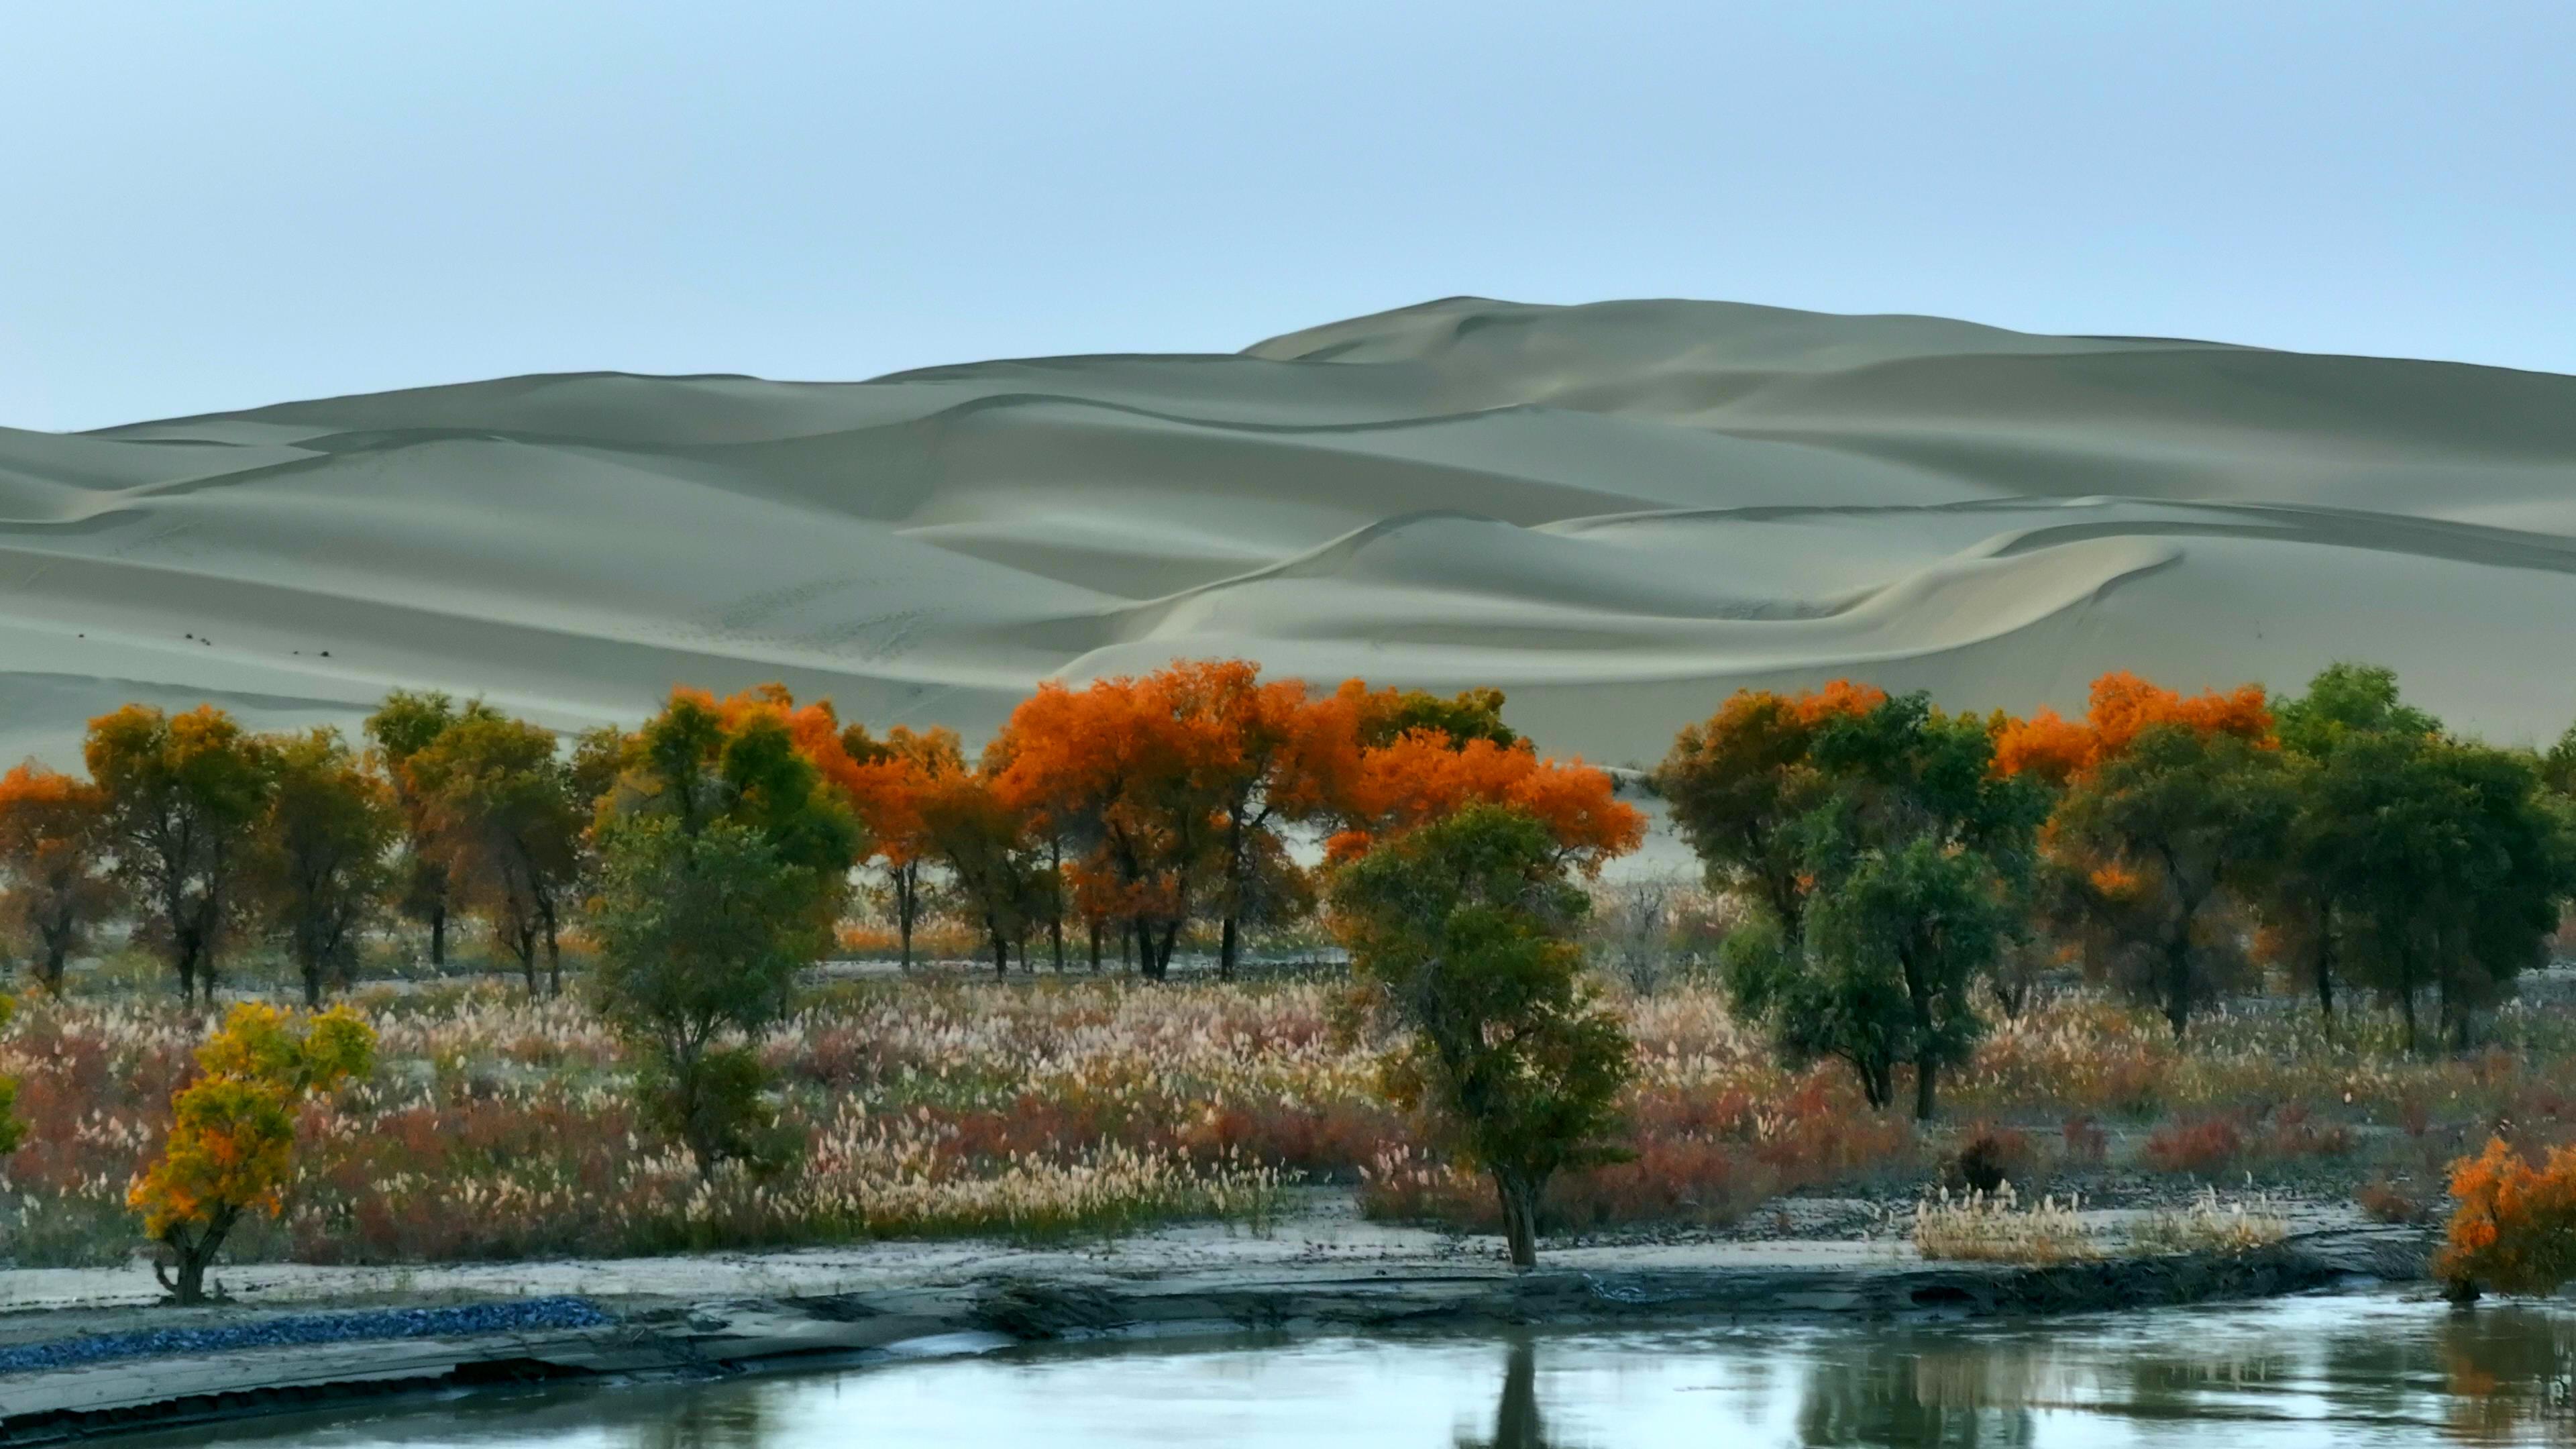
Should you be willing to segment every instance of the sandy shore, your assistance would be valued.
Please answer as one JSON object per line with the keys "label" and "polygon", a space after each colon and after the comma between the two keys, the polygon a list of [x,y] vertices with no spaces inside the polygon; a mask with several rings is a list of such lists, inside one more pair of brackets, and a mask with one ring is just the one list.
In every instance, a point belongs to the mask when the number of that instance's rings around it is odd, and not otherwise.
{"label": "sandy shore", "polygon": [[2312,1290],[2364,1278],[2395,1282],[2421,1276],[2427,1242],[2421,1231],[2361,1225],[2333,1208],[2300,1209],[2283,1245],[2231,1257],[2120,1259],[2035,1269],[1922,1261],[1900,1238],[1634,1241],[1551,1247],[1536,1273],[1512,1273],[1491,1242],[1365,1222],[1328,1194],[1264,1235],[1191,1225],[1094,1246],[1033,1248],[994,1243],[882,1244],[776,1253],[402,1269],[261,1265],[219,1274],[234,1302],[188,1312],[157,1307],[145,1271],[39,1270],[0,1273],[0,1348],[148,1328],[258,1324],[327,1310],[579,1294],[612,1320],[602,1327],[169,1354],[0,1376],[0,1445],[45,1443],[133,1425],[208,1422],[353,1395],[446,1390],[576,1376],[642,1380],[854,1364],[1046,1341],[1258,1331],[1385,1331],[1800,1316],[1903,1318],[2075,1312]]}

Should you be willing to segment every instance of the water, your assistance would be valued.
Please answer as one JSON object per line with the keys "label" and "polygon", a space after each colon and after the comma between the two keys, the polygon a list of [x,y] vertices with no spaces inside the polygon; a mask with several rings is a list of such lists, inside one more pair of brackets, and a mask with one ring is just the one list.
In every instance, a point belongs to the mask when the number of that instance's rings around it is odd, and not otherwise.
{"label": "water", "polygon": [[[2491,1306],[2461,1317],[2441,1305],[2372,1294],[1998,1326],[1882,1328],[1824,1326],[1543,1334],[1519,1338],[1337,1338],[1000,1353],[801,1377],[753,1378],[686,1387],[557,1391],[349,1418],[244,1424],[220,1441],[237,1449],[503,1449],[822,1449],[840,1445],[1033,1446],[1062,1449],[1112,1445],[1339,1446],[1909,1445],[2224,1446],[2576,1443],[2568,1380],[2576,1359],[2576,1309]],[[207,1443],[203,1432],[158,1439],[160,1445]]]}

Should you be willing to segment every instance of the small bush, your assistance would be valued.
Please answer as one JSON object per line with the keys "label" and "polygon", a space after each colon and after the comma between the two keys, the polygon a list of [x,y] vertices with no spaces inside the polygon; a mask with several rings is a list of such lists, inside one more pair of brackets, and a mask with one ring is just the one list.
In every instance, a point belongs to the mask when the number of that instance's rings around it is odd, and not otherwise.
{"label": "small bush", "polygon": [[2435,1262],[2435,1275],[2451,1285],[2456,1298],[2470,1298],[2483,1288],[2514,1295],[2546,1296],[2576,1277],[2576,1147],[2553,1148],[2538,1167],[2500,1138],[2491,1138],[2481,1156],[2454,1162],[2449,1191],[2458,1204],[2448,1226],[2445,1246]]}
{"label": "small bush", "polygon": [[2144,1159],[2151,1169],[2161,1173],[2208,1175],[2233,1164],[2245,1148],[2242,1133],[2235,1122],[2220,1115],[2175,1123],[2155,1130],[2144,1147]]}
{"label": "small bush", "polygon": [[2354,1203],[2369,1217],[2375,1221],[2394,1224],[2413,1224],[2427,1221],[2430,1215],[2425,1205],[2382,1178],[2364,1185],[2354,1193]]}
{"label": "small bush", "polygon": [[1974,1193],[1994,1195],[2012,1181],[2029,1182],[2038,1158],[2028,1135],[2017,1129],[1979,1123],[1943,1168],[1944,1187]]}

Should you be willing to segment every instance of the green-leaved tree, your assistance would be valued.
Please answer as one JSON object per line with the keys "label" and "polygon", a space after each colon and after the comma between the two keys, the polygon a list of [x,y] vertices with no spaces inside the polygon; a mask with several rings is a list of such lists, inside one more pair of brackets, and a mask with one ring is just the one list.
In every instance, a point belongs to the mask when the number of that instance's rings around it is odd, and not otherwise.
{"label": "green-leaved tree", "polygon": [[1379,846],[1340,872],[1332,891],[1333,911],[1365,1000],[1401,1039],[1382,1065],[1383,1086],[1398,1105],[1429,1109],[1448,1130],[1455,1149],[1494,1182],[1514,1266],[1534,1267],[1539,1197],[1555,1172],[1608,1160],[1615,1102],[1631,1071],[1631,1044],[1615,1017],[1600,1006],[1584,977],[1572,932],[1589,902],[1569,878],[1546,828],[1528,814],[1481,804]]}

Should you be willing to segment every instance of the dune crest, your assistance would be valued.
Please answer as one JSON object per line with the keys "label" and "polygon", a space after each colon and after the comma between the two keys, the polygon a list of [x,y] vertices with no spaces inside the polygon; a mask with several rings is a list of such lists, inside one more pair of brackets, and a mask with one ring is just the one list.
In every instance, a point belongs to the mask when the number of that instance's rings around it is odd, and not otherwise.
{"label": "dune crest", "polygon": [[1964,707],[2074,705],[2094,673],[2127,666],[2186,687],[2251,680],[2289,687],[2338,656],[2391,663],[2426,705],[2502,741],[2545,739],[2576,715],[2576,679],[2558,667],[2576,593],[2576,379],[2452,364],[2294,354],[2181,340],[2036,336],[1927,317],[1840,317],[1726,303],[1646,301],[1563,308],[1457,298],[1292,333],[1229,356],[1115,356],[987,362],[842,385],[598,374],[521,378],[316,401],[64,435],[0,430],[0,756],[73,757],[83,718],[133,697],[180,707],[213,698],[260,724],[354,719],[396,684],[480,694],[563,727],[638,716],[676,680],[727,689],[775,678],[873,721],[940,721],[983,732],[1038,678],[1148,669],[1178,654],[1239,654],[1311,678],[1508,689],[1516,722],[1559,748],[1641,763],[1731,689],[1857,673]]}

